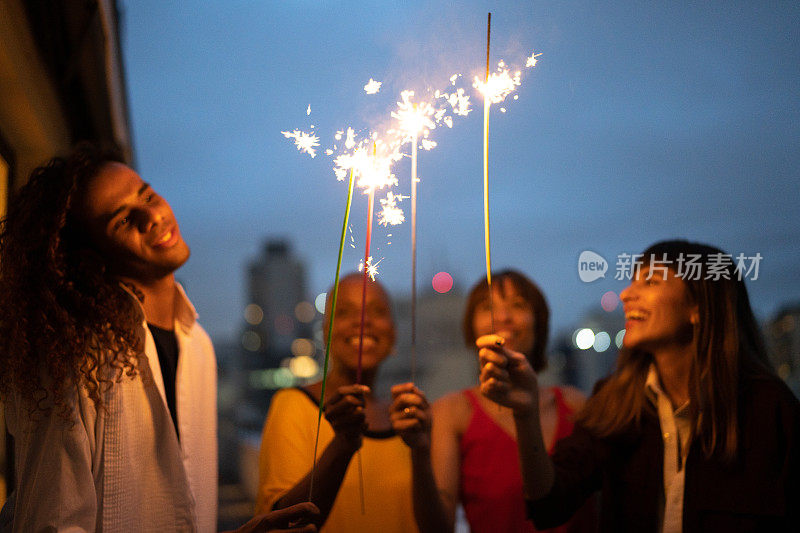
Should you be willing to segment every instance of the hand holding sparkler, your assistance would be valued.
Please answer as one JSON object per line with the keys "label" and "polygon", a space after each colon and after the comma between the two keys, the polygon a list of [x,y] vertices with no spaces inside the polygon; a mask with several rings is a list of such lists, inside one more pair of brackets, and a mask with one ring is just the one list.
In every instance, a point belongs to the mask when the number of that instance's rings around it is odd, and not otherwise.
{"label": "hand holding sparkler", "polygon": [[481,368],[480,377],[480,386],[482,394],[499,405],[510,407],[516,415],[527,415],[535,412],[538,417],[539,402],[538,383],[536,374],[524,354],[506,348],[502,338],[493,334],[480,336],[475,342],[478,348]]}
{"label": "hand holding sparkler", "polygon": [[339,387],[336,391],[325,403],[324,409],[325,417],[332,427],[335,433],[334,442],[345,450],[354,452],[360,448],[362,443],[363,432],[367,429],[365,414],[365,395],[370,393],[370,388],[364,385],[355,384]]}
{"label": "hand holding sparkler", "polygon": [[423,392],[411,383],[406,383],[393,386],[391,392],[393,400],[390,411],[392,426],[395,431],[412,450],[430,450],[431,440],[431,429],[432,423],[430,406]]}

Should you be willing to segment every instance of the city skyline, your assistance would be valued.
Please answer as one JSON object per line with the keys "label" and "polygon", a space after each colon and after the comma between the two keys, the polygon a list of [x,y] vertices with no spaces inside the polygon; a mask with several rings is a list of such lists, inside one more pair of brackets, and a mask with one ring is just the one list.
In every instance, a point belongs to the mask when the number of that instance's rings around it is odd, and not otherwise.
{"label": "city skyline", "polygon": [[[754,307],[762,321],[800,297],[800,214],[796,205],[800,131],[798,29],[800,7],[732,1],[725,10],[712,5],[619,3],[598,7],[578,2],[466,2],[457,13],[438,2],[375,7],[360,3],[267,3],[236,1],[191,7],[165,3],[122,1],[122,36],[137,168],[171,203],[194,255],[178,275],[195,302],[202,322],[216,339],[236,338],[245,306],[244,269],[267,238],[288,238],[307,265],[311,297],[326,290],[333,277],[347,186],[334,178],[329,157],[301,154],[280,132],[314,125],[323,146],[337,129],[349,125],[366,130],[393,108],[402,89],[437,85],[454,71],[469,76],[485,67],[485,13],[493,11],[492,62],[542,52],[536,68],[526,73],[506,113],[492,110],[490,137],[493,266],[519,268],[542,286],[553,313],[553,334],[599,306],[603,294],[626,286],[611,276],[584,284],[576,269],[581,251],[596,251],[612,265],[617,255],[638,253],[658,239],[684,237],[720,246],[731,254],[763,255],[759,280],[747,282]],[[475,111],[454,126],[433,131],[437,147],[419,159],[418,291],[426,290],[434,273],[447,270],[464,292],[484,274],[481,180],[481,116]],[[397,297],[410,292],[409,224],[375,231],[375,257],[383,257],[380,278]],[[357,193],[351,216],[353,245],[345,250],[344,271],[354,270],[362,256],[366,199]],[[396,168],[400,194],[408,194],[409,163],[401,161]],[[372,78],[385,83],[371,101],[362,88]]]}

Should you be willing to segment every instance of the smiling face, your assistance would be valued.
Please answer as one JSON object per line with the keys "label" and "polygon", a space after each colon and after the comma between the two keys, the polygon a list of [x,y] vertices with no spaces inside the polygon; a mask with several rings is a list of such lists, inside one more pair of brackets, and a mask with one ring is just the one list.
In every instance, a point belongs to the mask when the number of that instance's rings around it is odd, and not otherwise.
{"label": "smiling face", "polygon": [[620,296],[623,303],[626,318],[623,344],[625,348],[655,352],[661,348],[687,346],[692,342],[694,326],[698,321],[698,306],[693,303],[685,282],[676,276],[673,271],[653,271],[651,276],[649,268],[645,267],[640,270],[632,281],[631,285],[621,292]]}
{"label": "smiling face", "polygon": [[[357,368],[361,318],[362,286],[362,275],[351,275],[340,281],[332,340],[332,356],[352,372]],[[367,281],[366,306],[362,355],[362,369],[369,371],[375,369],[390,353],[394,345],[395,331],[393,319],[387,296],[378,283]],[[326,315],[326,328],[328,320]]]}
{"label": "smiling face", "polygon": [[[485,298],[476,305],[472,318],[472,326],[476,337],[492,333],[499,335],[505,339],[506,346],[512,350],[527,354],[532,351],[534,343],[534,332],[535,318],[532,306],[520,293],[514,283],[504,278],[499,286],[493,285],[493,299],[491,303],[487,293]],[[492,304],[494,308],[494,331],[492,331],[492,323],[491,308]]]}
{"label": "smiling face", "polygon": [[96,176],[90,179],[82,191],[76,210],[77,217],[88,234],[93,245],[106,260],[109,268],[116,275],[137,282],[148,282],[158,280],[170,275],[189,258],[189,249],[182,237],[173,213],[167,202],[161,197],[130,168],[122,163],[108,162],[102,166]]}

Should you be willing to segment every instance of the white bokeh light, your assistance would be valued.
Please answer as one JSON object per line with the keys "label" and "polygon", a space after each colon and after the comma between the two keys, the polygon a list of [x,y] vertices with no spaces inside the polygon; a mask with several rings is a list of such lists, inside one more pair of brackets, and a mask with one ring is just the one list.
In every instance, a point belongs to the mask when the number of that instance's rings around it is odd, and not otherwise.
{"label": "white bokeh light", "polygon": [[601,331],[595,335],[593,344],[592,345],[595,351],[599,353],[605,352],[609,348],[611,343],[611,339],[609,334],[605,331]]}
{"label": "white bokeh light", "polygon": [[574,342],[577,347],[582,350],[586,350],[592,347],[594,343],[595,337],[594,332],[589,328],[583,328],[575,332],[574,338]]}
{"label": "white bokeh light", "polygon": [[617,348],[621,348],[623,343],[624,336],[626,331],[627,330],[623,329],[616,334],[615,339],[615,343],[617,347]]}
{"label": "white bokeh light", "polygon": [[320,293],[315,299],[315,306],[318,312],[324,315],[326,302],[327,293]]}

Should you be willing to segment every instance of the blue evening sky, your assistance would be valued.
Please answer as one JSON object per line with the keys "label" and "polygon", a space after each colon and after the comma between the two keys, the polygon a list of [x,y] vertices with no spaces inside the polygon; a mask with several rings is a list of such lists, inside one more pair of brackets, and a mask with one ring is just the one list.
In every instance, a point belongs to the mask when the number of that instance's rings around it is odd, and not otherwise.
{"label": "blue evening sky", "polygon": [[[657,2],[653,1],[405,2],[233,0],[204,1],[121,0],[123,48],[138,171],[171,203],[194,255],[178,273],[211,335],[218,339],[235,338],[242,322],[245,266],[260,253],[265,238],[285,237],[308,266],[310,297],[325,290],[333,279],[347,188],[333,176],[331,157],[303,155],[279,132],[314,125],[324,148],[332,144],[333,132],[349,125],[363,131],[387,119],[402,89],[444,88],[451,73],[480,74],[485,65],[486,13],[492,10],[492,62],[522,63],[532,50],[543,53],[537,66],[524,72],[518,101],[506,101],[507,114],[493,106],[490,127],[492,261],[496,268],[512,266],[525,271],[543,287],[552,309],[555,329],[574,326],[588,310],[597,309],[603,292],[625,287],[613,279],[617,254],[639,252],[659,238],[683,237],[715,244],[733,254],[763,255],[758,279],[747,283],[759,318],[768,318],[783,304],[800,301],[800,193],[800,4],[794,1]],[[433,273],[446,269],[463,291],[484,274],[482,190],[482,105],[471,89],[475,112],[431,133],[438,146],[419,158],[418,247],[419,288],[426,291]],[[375,230],[372,255],[383,258],[380,277],[396,295],[410,292],[410,223]],[[345,250],[344,269],[355,269],[363,252],[366,198],[356,196],[351,219],[356,247]],[[583,250],[593,250],[610,261],[606,279],[584,284],[578,277],[577,260]],[[395,167],[400,192],[408,194],[410,166],[406,159]],[[384,83],[379,95],[367,96],[362,88],[371,77]]]}

